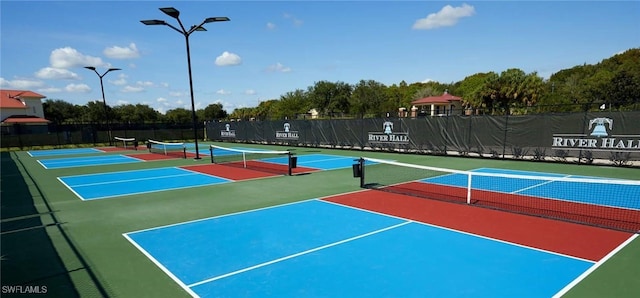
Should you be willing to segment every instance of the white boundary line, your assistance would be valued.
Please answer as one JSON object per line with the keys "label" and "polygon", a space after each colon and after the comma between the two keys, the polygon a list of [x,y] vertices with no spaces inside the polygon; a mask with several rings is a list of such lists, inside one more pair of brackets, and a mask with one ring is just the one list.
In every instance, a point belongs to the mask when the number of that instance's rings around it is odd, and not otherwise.
{"label": "white boundary line", "polygon": [[66,183],[60,178],[62,177],[56,177],[57,180],[61,183],[68,189],[73,193],[79,198],[83,201],[86,201],[86,199],[78,193]]}
{"label": "white boundary line", "polygon": [[344,205],[339,203],[321,200],[324,202],[341,206],[354,209],[376,214],[390,217],[403,220],[407,220],[412,221],[419,224],[463,234],[475,237],[502,243],[510,245],[538,251],[546,253],[551,254],[582,261],[590,263],[595,263],[595,261],[589,260],[574,256],[567,255],[555,252],[533,247],[507,241],[480,235],[472,233],[445,227],[437,225],[409,219],[397,216],[377,212],[347,205]]}
{"label": "white boundary line", "polygon": [[565,294],[598,268],[626,246],[639,236],[640,234],[633,234],[624,242],[591,267],[586,271],[584,272],[570,283],[553,296],[553,298],[559,298]]}
{"label": "white boundary line", "polygon": [[[184,189],[190,188],[216,185],[234,182],[235,181],[224,178],[205,174],[178,167],[165,167],[167,168],[147,169],[144,170],[168,169],[172,168],[187,172],[186,174],[161,176],[115,181],[102,183],[97,183],[74,185],[76,187],[108,184],[121,182],[151,180],[159,178],[158,177],[162,178],[188,176],[195,176],[199,174],[212,178],[217,178],[224,181],[199,185],[193,185],[181,187],[177,187],[166,189],[155,190],[113,195],[107,196],[88,198],[84,198],[71,188],[71,187],[60,179],[63,178],[89,176],[104,175],[105,173],[90,174],[84,175],[73,176],[57,177],[57,179],[83,201],[89,201],[110,198],[151,193]],[[128,172],[145,171],[143,170],[134,170],[130,171],[121,171],[124,172]],[[111,172],[108,174],[114,173],[118,173],[116,172]]]}
{"label": "white boundary line", "polygon": [[[323,202],[330,203],[322,200],[323,198],[329,198],[337,195],[331,195],[329,196],[320,197],[318,198],[314,198],[297,201],[275,205],[263,207],[259,208],[246,210],[230,213],[203,218],[181,222],[160,226],[138,230],[132,231],[126,234],[131,234],[143,232],[176,226],[214,219],[237,215],[247,213],[282,207],[290,205],[298,204],[316,200],[321,200]],[[368,191],[365,189],[361,189],[356,191],[348,192],[340,195],[343,195],[361,192]]]}
{"label": "white boundary line", "polygon": [[317,251],[335,246],[362,238],[366,237],[403,226],[414,222],[412,221],[406,221],[401,223],[356,236],[339,241],[328,244],[290,255],[266,262],[242,269],[197,282],[186,286],[191,288],[196,286],[231,276],[266,266],[293,258],[297,257]]}
{"label": "white boundary line", "polygon": [[157,260],[143,248],[140,246],[132,239],[125,233],[121,235],[124,237],[135,247],[150,260],[159,268],[173,280],[182,288],[193,297],[200,297],[186,285],[169,270],[165,267]]}

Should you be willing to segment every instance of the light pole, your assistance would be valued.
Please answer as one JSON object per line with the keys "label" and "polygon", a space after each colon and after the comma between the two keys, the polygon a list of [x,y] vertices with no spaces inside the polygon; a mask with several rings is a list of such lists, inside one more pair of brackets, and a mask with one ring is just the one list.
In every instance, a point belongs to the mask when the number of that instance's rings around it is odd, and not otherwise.
{"label": "light pole", "polygon": [[83,68],[85,68],[91,70],[93,70],[98,76],[100,80],[100,82],[102,97],[104,107],[105,117],[108,129],[108,135],[110,147],[112,144],[112,133],[111,131],[109,118],[107,106],[105,98],[105,96],[103,84],[103,77],[108,73],[112,71],[122,70],[118,68],[110,68],[105,72],[101,75],[97,72],[96,68],[91,66],[87,66]]}
{"label": "light pole", "polygon": [[160,8],[161,11],[171,17],[177,19],[180,29],[172,25],[167,23],[163,20],[142,20],[141,22],[146,25],[165,25],[171,28],[185,37],[188,69],[192,113],[192,117],[196,154],[195,159],[200,159],[199,153],[197,127],[197,120],[195,108],[193,87],[190,55],[189,36],[196,31],[207,31],[203,26],[204,24],[213,22],[230,21],[229,17],[214,17],[206,18],[200,25],[194,25],[188,30],[185,29],[179,17],[180,12],[176,9],[172,7],[167,7],[165,8]]}

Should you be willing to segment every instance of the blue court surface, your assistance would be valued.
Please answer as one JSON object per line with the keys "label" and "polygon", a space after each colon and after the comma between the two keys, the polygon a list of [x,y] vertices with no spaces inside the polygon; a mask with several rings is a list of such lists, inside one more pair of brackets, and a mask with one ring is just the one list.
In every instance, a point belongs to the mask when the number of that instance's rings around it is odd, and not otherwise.
{"label": "blue court surface", "polygon": [[80,157],[66,158],[45,159],[37,161],[46,169],[55,169],[76,167],[93,166],[116,164],[143,162],[143,160],[137,159],[133,157],[129,156],[121,155],[101,155],[97,156]]}
{"label": "blue court surface", "polygon": [[30,156],[35,157],[54,156],[61,155],[83,154],[102,153],[105,151],[93,148],[74,148],[72,149],[63,149],[41,150],[29,151],[27,152]]}
{"label": "blue court surface", "polygon": [[593,266],[593,262],[398,218],[317,200],[306,201],[128,233],[123,236],[166,273],[188,293],[195,297],[343,297],[551,297]]}
{"label": "blue court surface", "polygon": [[94,174],[60,177],[57,179],[83,200],[91,200],[153,192],[211,185],[230,182],[230,180],[187,170],[175,167],[163,168],[129,171]]}
{"label": "blue court surface", "polygon": [[[596,177],[575,176],[547,173],[487,168],[481,168],[472,172],[518,175],[518,178],[472,175],[472,188],[508,194],[514,194],[572,202],[640,210],[640,195],[640,182],[617,179],[611,180],[620,182],[608,184],[578,181],[570,181],[538,180],[534,177],[577,178],[592,178]],[[424,182],[466,188],[468,184],[468,176],[464,174],[449,174],[420,180]],[[527,180],[525,175],[533,178]]]}

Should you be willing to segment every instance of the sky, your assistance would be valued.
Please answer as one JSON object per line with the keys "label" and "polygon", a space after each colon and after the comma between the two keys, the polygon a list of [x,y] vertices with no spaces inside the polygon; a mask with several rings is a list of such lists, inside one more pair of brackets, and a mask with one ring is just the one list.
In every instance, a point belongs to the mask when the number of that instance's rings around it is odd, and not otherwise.
{"label": "sky", "polygon": [[[189,35],[194,103],[197,110],[218,102],[230,113],[236,108],[255,107],[262,101],[279,98],[289,92],[307,88],[322,80],[355,84],[362,80],[374,80],[389,86],[404,81],[409,83],[434,81],[451,84],[479,72],[500,72],[516,67],[528,73],[534,72],[546,79],[555,72],[583,64],[593,64],[629,49],[640,48],[640,1],[266,1],[26,1],[0,0],[0,88],[35,91],[52,100],[60,99],[78,105],[102,99],[99,75],[103,75],[104,97],[109,106],[128,104],[146,104],[162,113],[175,108],[191,109],[191,103],[185,35],[165,25],[145,26],[140,20],[159,19],[180,29],[178,21],[158,9],[172,6],[180,11],[180,19],[187,30],[210,17],[227,16],[231,21],[204,24],[205,31]],[[104,74],[110,68],[122,69]],[[96,67],[98,74],[85,67]]]}

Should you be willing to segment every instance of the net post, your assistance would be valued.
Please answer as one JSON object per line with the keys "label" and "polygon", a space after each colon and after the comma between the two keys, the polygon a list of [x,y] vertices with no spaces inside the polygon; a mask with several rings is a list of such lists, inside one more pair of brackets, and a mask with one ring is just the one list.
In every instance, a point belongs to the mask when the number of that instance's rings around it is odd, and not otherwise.
{"label": "net post", "polygon": [[246,153],[244,152],[242,152],[243,162],[243,167],[246,168],[247,168]]}
{"label": "net post", "polygon": [[292,161],[292,154],[289,150],[289,152],[287,152],[288,162],[288,176],[292,176],[292,166],[293,168]]}
{"label": "net post", "polygon": [[[185,159],[187,158],[186,149],[186,145],[182,147],[183,151],[183,158]],[[197,151],[197,148],[196,149]]]}
{"label": "net post", "polygon": [[360,173],[360,187],[363,188],[365,187],[365,161],[363,157],[360,157],[358,161]]}
{"label": "net post", "polygon": [[213,155],[214,150],[212,146],[209,146],[210,155],[211,163],[214,163],[214,153]]}
{"label": "net post", "polygon": [[466,202],[467,204],[471,204],[471,190],[472,180],[472,176],[471,172],[468,172],[467,175],[468,176],[467,181],[467,189]]}

